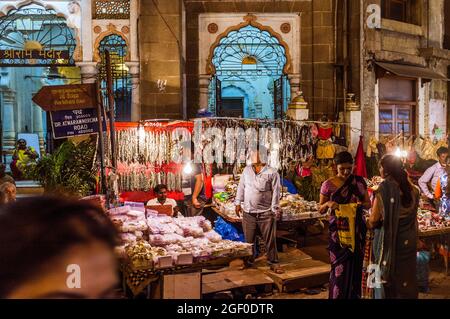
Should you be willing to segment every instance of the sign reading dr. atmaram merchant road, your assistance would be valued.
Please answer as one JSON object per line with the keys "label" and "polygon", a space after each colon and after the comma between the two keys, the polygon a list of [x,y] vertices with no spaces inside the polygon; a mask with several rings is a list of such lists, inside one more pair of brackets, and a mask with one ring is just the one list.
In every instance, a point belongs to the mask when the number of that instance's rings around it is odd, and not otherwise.
{"label": "sign reading dr. atmaram merchant road", "polygon": [[[99,132],[97,114],[95,109],[83,109],[81,110],[71,110],[51,112],[50,113],[53,131],[53,135],[55,139],[58,139],[80,135],[95,134]],[[103,118],[103,130],[106,130],[106,124]]]}

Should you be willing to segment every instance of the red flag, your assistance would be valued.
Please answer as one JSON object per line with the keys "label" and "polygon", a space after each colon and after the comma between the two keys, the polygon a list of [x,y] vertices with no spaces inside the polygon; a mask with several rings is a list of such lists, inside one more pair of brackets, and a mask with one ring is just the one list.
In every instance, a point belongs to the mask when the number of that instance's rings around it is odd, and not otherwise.
{"label": "red flag", "polygon": [[367,173],[365,155],[363,145],[363,136],[360,136],[360,139],[355,158],[355,162],[354,173],[355,175],[367,178]]}

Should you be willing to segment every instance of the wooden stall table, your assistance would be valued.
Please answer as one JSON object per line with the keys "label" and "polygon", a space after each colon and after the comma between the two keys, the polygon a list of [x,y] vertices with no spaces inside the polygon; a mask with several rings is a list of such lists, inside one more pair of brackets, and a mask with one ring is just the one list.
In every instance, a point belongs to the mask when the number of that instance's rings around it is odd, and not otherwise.
{"label": "wooden stall table", "polygon": [[152,290],[152,285],[154,285],[161,290],[162,286],[161,282],[164,275],[183,274],[199,272],[202,272],[206,270],[213,270],[228,267],[231,262],[238,259],[247,260],[251,255],[243,252],[229,256],[217,257],[207,260],[206,259],[195,262],[189,265],[176,265],[166,268],[158,268],[148,267],[134,268],[126,259],[122,259],[120,263],[120,269],[122,277],[122,287],[125,293],[130,292],[132,297],[135,297],[142,293],[145,293],[147,298],[151,298],[153,296],[162,297],[160,292]]}
{"label": "wooden stall table", "polygon": [[[318,212],[306,212],[297,218],[287,219],[283,219],[283,213],[281,219],[277,221],[277,237],[286,241],[294,243],[298,246],[306,246],[306,230],[307,226],[314,224],[317,220],[325,218],[327,216],[322,215]],[[233,218],[222,212],[218,206],[212,205],[211,210],[218,216],[222,217],[226,221],[230,223],[234,226],[240,231],[242,231],[242,218]],[[289,238],[290,235],[298,236],[299,230],[302,230],[304,234],[302,244],[296,239]],[[279,247],[279,251],[282,251],[281,247]]]}
{"label": "wooden stall table", "polygon": [[425,240],[429,239],[435,243],[434,241],[437,240],[439,247],[439,254],[443,256],[446,271],[446,275],[448,275],[448,262],[450,255],[449,249],[448,248],[450,244],[450,227],[445,227],[443,228],[433,229],[422,231],[419,230],[418,237]]}

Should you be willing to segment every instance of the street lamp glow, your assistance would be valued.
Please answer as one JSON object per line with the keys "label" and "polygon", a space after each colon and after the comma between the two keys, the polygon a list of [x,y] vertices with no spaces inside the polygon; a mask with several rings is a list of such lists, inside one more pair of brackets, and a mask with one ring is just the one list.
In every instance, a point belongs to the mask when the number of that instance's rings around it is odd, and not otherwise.
{"label": "street lamp glow", "polygon": [[138,134],[139,142],[143,142],[145,138],[145,131],[144,126],[139,126],[138,130]]}
{"label": "street lamp glow", "polygon": [[183,173],[187,174],[188,175],[192,174],[193,170],[191,163],[192,162],[187,162],[189,163],[186,163],[183,169]]}

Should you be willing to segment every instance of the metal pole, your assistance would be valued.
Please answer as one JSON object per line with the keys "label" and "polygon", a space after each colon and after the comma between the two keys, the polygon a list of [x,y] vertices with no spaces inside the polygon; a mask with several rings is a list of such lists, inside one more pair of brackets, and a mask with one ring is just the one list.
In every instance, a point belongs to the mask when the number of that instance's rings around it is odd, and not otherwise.
{"label": "metal pole", "polygon": [[[3,104],[3,100],[4,99],[0,99],[0,150],[1,152],[0,159],[0,163],[3,163],[3,124],[2,117],[3,117],[2,110]],[[0,98],[3,96],[1,95],[0,95]]]}
{"label": "metal pole", "polygon": [[404,121],[402,121],[402,141],[403,147],[402,145],[403,151],[405,151],[405,134],[404,125]]}
{"label": "metal pole", "polygon": [[111,59],[109,50],[105,50],[106,71],[107,83],[107,90],[109,110],[110,133],[111,145],[112,166],[114,170],[117,168],[116,149],[115,126],[115,104],[113,92],[113,83],[112,72]]}
{"label": "metal pole", "polygon": [[[102,106],[103,102],[100,88],[98,80],[95,83],[96,86],[97,96],[96,106],[98,122],[99,132],[100,161],[101,179],[101,193],[107,194],[107,187],[105,169],[105,159],[104,140],[103,129],[102,110]],[[109,199],[106,200],[107,207],[109,210]]]}

